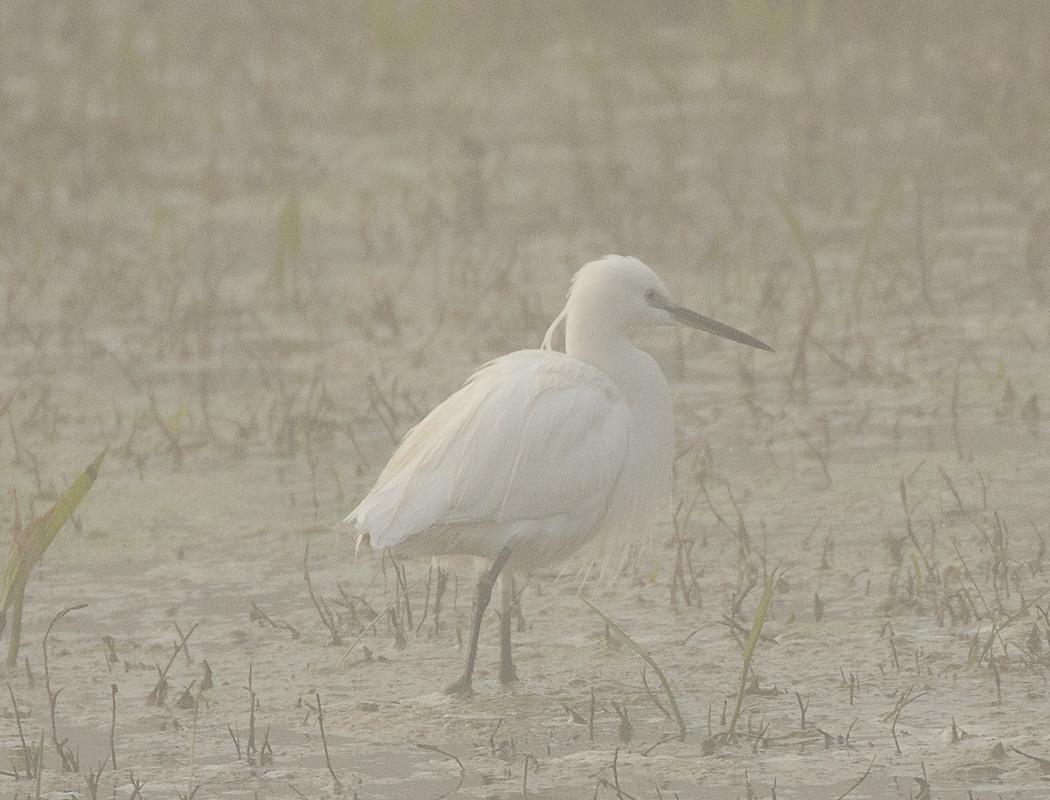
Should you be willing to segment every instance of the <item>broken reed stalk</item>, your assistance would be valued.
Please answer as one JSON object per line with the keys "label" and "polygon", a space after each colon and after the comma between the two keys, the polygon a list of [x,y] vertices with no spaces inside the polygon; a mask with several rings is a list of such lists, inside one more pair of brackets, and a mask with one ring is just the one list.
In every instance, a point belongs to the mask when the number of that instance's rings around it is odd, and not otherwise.
{"label": "broken reed stalk", "polygon": [[[22,751],[25,761],[24,765],[27,772],[27,778],[34,778],[33,769],[29,761],[30,751],[26,742],[21,722],[20,713],[18,709],[16,700],[10,683],[8,683],[9,694],[10,694],[12,706],[21,743]],[[17,781],[17,770],[15,770],[15,776]]]}
{"label": "broken reed stalk", "polygon": [[111,762],[114,773],[117,769],[117,763],[115,749],[115,730],[117,703],[116,704],[117,686],[114,682],[111,686],[112,707],[111,712],[110,749]]}
{"label": "broken reed stalk", "polygon": [[63,769],[70,772],[79,773],[79,756],[70,751],[66,746],[66,740],[59,740],[57,732],[56,713],[58,695],[63,690],[52,691],[51,687],[47,645],[52,628],[58,621],[71,612],[85,608],[88,604],[79,604],[67,608],[59,612],[51,621],[46,630],[42,643],[45,680],[45,687],[49,702],[52,741],[62,761]]}
{"label": "broken reed stalk", "polygon": [[522,794],[523,800],[527,797],[528,792],[527,787],[528,772],[530,759],[538,769],[538,762],[534,756],[527,753],[524,760],[524,771],[523,775]]}
{"label": "broken reed stalk", "polygon": [[342,792],[342,785],[335,773],[331,763],[323,722],[323,715],[320,694],[315,689],[314,693],[317,704],[317,714],[326,764],[332,778],[336,795]]}
{"label": "broken reed stalk", "polygon": [[594,724],[596,705],[596,698],[593,684],[590,691],[590,701],[588,723],[588,732],[590,741],[594,742]]}
{"label": "broken reed stalk", "polygon": [[839,796],[836,800],[843,800],[867,779],[875,762],[876,757],[873,757],[866,770],[848,789]]}
{"label": "broken reed stalk", "polygon": [[[399,594],[395,593],[395,599],[381,612],[374,617],[364,628],[338,662],[337,666],[342,666],[353,651],[370,629],[388,613],[392,609],[401,602],[401,598]],[[420,578],[404,591],[413,590],[423,583],[424,579]]]}
{"label": "broken reed stalk", "polygon": [[743,701],[747,684],[747,677],[750,671],[752,658],[760,638],[761,631],[770,603],[777,570],[775,568],[766,578],[765,587],[757,608],[754,621],[744,647],[743,664],[738,692],[734,711],[729,728],[728,736],[732,737],[741,713]]}
{"label": "broken reed stalk", "polygon": [[[968,666],[981,663],[986,657],[990,657],[991,650],[996,640],[1002,641],[1001,634],[1007,628],[1020,620],[1027,620],[1029,611],[1047,596],[1050,590],[1045,590],[1033,599],[1022,604],[1020,608],[1012,615],[1001,621],[993,620],[987,641],[974,658],[973,652],[968,660]],[[1003,647],[1005,652],[1005,643]]]}
{"label": "broken reed stalk", "polygon": [[249,618],[251,622],[261,621],[276,629],[284,629],[289,631],[293,640],[298,640],[301,636],[298,630],[288,623],[282,620],[278,622],[269,616],[253,601],[250,602]]}
{"label": "broken reed stalk", "polygon": [[457,764],[460,770],[460,778],[457,786],[434,800],[440,800],[459,791],[462,786],[465,779],[465,768],[462,762],[458,757],[451,753],[441,749],[433,745],[417,743],[418,748],[429,751],[438,753],[454,760]]}
{"label": "broken reed stalk", "polygon": [[896,703],[894,709],[887,714],[882,719],[883,722],[891,721],[891,732],[895,745],[897,755],[901,755],[902,751],[900,747],[896,732],[896,725],[900,715],[909,704],[929,693],[927,692],[913,693],[915,687],[913,685],[901,694]]}
{"label": "broken reed stalk", "polygon": [[41,730],[40,741],[36,752],[37,758],[36,763],[34,768],[36,781],[35,794],[35,798],[41,798],[42,767],[44,744],[44,734]]}
{"label": "broken reed stalk", "polygon": [[195,623],[185,635],[180,634],[181,638],[167,664],[163,671],[158,668],[160,675],[157,683],[147,699],[147,705],[161,705],[167,688],[166,676],[178,654],[186,644],[186,642],[199,625],[199,623]]}
{"label": "broken reed stalk", "polygon": [[338,625],[331,611],[323,599],[318,599],[314,592],[308,569],[309,543],[307,543],[304,550],[303,565],[304,578],[308,591],[309,596],[323,623],[331,635],[331,644],[338,646],[342,645],[343,641],[338,629]]}
{"label": "broken reed stalk", "polygon": [[249,720],[248,737],[245,748],[245,752],[246,760],[249,766],[255,766],[255,756],[257,752],[255,741],[255,710],[257,706],[257,697],[253,687],[253,662],[250,662],[249,667],[247,690],[249,694],[250,703]]}
{"label": "broken reed stalk", "polygon": [[649,653],[622,630],[617,624],[585,598],[581,597],[582,601],[593,611],[637,653],[653,669],[661,683],[666,694],[672,711],[680,731],[679,738],[684,741],[687,730],[669,683],[661,669]]}
{"label": "broken reed stalk", "polygon": [[194,787],[195,769],[195,761],[199,708],[199,701],[200,701],[205,682],[201,679],[198,683],[194,698],[190,752],[189,777],[187,791],[187,796],[191,798],[196,791]]}

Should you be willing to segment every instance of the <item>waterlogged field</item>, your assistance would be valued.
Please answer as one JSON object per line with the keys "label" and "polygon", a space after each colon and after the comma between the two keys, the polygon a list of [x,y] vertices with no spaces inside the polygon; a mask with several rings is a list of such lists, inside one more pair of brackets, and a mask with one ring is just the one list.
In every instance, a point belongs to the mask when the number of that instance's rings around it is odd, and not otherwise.
{"label": "waterlogged field", "polygon": [[[0,485],[17,492],[23,523],[40,513],[107,446],[97,482],[29,579],[18,663],[5,669],[0,725],[0,795],[13,798],[616,798],[1042,798],[1050,775],[1050,174],[1049,15],[1039,3],[861,10],[831,4],[728,1],[699,9],[443,4],[128,3],[5,2],[0,18]],[[655,268],[681,302],[769,341],[772,355],[681,329],[644,337],[672,384],[678,428],[675,517],[630,571],[608,587],[551,572],[519,582],[515,688],[498,686],[495,613],[487,618],[472,699],[441,694],[460,669],[474,579],[473,564],[396,563],[355,549],[340,521],[368,489],[403,433],[488,358],[539,342],[579,265],[608,251],[636,255]],[[3,502],[0,525],[12,529],[14,504]]]}

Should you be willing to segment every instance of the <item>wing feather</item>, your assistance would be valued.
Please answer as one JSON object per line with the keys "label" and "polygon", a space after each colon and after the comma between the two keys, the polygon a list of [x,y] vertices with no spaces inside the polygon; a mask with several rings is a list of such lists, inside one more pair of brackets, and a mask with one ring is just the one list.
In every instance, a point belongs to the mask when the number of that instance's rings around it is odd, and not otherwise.
{"label": "wing feather", "polygon": [[[418,551],[427,551],[428,530],[435,543],[432,553],[447,552],[454,537],[435,535],[433,531],[482,526],[489,536],[541,535],[579,538],[580,545],[600,522],[628,454],[632,417],[622,393],[604,374],[592,366],[557,352],[526,350],[494,360],[474,374],[462,388],[442,403],[407,434],[369,493],[347,519],[378,548],[397,545],[413,538]],[[495,552],[506,542],[491,542]]]}

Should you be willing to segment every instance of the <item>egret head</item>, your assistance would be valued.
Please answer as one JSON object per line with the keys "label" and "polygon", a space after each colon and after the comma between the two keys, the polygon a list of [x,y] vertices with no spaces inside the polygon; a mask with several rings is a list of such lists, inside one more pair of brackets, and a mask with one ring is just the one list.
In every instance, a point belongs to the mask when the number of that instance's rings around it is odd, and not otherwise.
{"label": "egret head", "polygon": [[748,334],[693,311],[671,300],[667,287],[652,270],[636,258],[616,255],[608,255],[583,266],[574,277],[567,312],[571,313],[572,305],[584,306],[591,312],[600,312],[613,317],[627,329],[675,324],[679,323],[764,350],[773,350],[769,346]]}

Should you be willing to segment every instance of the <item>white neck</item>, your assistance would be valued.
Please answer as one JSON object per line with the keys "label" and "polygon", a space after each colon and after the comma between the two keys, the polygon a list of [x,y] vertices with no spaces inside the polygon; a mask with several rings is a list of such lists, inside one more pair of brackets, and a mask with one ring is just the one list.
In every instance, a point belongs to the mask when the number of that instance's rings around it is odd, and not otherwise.
{"label": "white neck", "polygon": [[584,304],[572,304],[570,300],[565,321],[565,351],[567,355],[595,366],[607,375],[623,393],[634,411],[651,410],[654,403],[661,407],[670,407],[670,397],[665,378],[656,363],[649,354],[636,347],[630,339],[622,319],[611,318],[604,314],[594,312]]}

